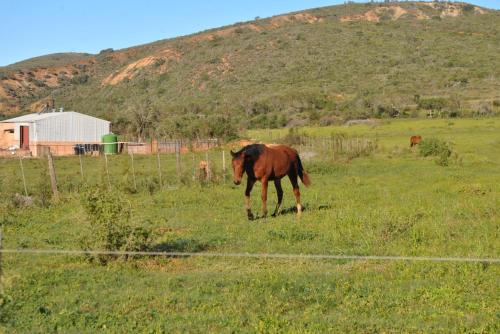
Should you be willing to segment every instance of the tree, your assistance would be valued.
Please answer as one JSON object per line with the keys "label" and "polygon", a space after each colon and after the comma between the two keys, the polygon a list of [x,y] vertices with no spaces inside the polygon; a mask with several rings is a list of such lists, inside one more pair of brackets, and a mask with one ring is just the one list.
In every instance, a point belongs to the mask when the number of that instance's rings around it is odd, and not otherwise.
{"label": "tree", "polygon": [[143,142],[146,138],[150,137],[154,134],[159,117],[159,113],[157,109],[153,106],[149,100],[144,101],[137,101],[130,107],[128,112],[130,120],[131,131],[136,137],[138,142]]}

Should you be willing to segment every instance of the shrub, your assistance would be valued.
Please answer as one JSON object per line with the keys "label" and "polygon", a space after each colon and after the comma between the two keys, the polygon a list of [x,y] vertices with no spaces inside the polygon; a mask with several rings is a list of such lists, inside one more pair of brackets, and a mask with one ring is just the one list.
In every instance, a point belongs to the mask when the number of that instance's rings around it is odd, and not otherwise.
{"label": "shrub", "polygon": [[49,207],[51,203],[52,197],[52,191],[50,183],[47,177],[48,173],[48,170],[45,164],[40,161],[39,165],[40,173],[38,178],[38,182],[35,183],[35,192],[38,199],[39,205],[43,207]]}
{"label": "shrub", "polygon": [[289,145],[300,145],[302,141],[302,137],[305,137],[305,135],[301,135],[296,127],[291,127],[285,137],[283,137],[280,141],[281,143]]}
{"label": "shrub", "polygon": [[448,100],[444,98],[436,97],[434,98],[419,98],[418,102],[418,106],[423,109],[432,110],[440,110],[444,108],[448,105]]}
{"label": "shrub", "polygon": [[376,115],[378,117],[389,117],[394,118],[399,116],[400,114],[400,110],[396,107],[393,105],[387,106],[383,105],[379,105],[377,106]]}
{"label": "shrub", "polygon": [[161,189],[160,182],[159,178],[156,176],[149,176],[144,179],[144,181],[140,183],[142,187],[146,188],[149,194],[152,195],[157,192]]}
{"label": "shrub", "polygon": [[474,116],[477,117],[484,117],[493,116],[494,114],[493,110],[490,104],[488,103],[482,102],[474,113]]}
{"label": "shrub", "polygon": [[[131,215],[130,204],[124,200],[117,192],[109,191],[99,187],[88,187],[84,193],[83,200],[83,205],[91,225],[91,234],[85,237],[82,241],[82,245],[85,250],[92,249],[111,251],[144,251],[150,248],[151,230],[144,227],[132,227],[130,224]],[[117,258],[117,256],[109,255],[99,255],[95,257],[100,263],[105,264],[111,259]]]}
{"label": "shrub", "polygon": [[108,49],[104,49],[99,52],[99,54],[108,54],[114,52],[114,49],[112,48],[106,48]]}
{"label": "shrub", "polygon": [[419,144],[419,151],[420,155],[425,157],[432,156],[437,156],[436,163],[441,166],[448,166],[448,160],[452,153],[449,143],[443,141],[435,138],[429,138],[422,140]]}
{"label": "shrub", "polygon": [[81,75],[76,75],[71,79],[71,83],[76,84],[84,84],[88,81],[89,77],[89,75],[85,74],[79,74]]}
{"label": "shrub", "polygon": [[474,7],[474,6],[469,4],[465,4],[462,8],[463,12],[466,13],[473,13],[475,8]]}
{"label": "shrub", "polygon": [[163,65],[166,61],[165,59],[161,58],[156,60],[155,59],[154,65],[155,67],[159,67]]}

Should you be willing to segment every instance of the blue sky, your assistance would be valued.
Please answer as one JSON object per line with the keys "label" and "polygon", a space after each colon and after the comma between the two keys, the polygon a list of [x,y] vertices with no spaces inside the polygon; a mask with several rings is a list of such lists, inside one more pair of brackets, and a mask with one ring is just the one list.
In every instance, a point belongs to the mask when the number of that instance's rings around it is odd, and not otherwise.
{"label": "blue sky", "polygon": [[[0,39],[0,67],[31,57],[58,52],[81,52],[96,53],[105,48],[118,49],[176,36],[184,35],[241,21],[251,20],[257,16],[266,17],[287,12],[342,3],[344,0],[255,0],[249,1],[227,0],[193,0],[171,1],[148,0],[138,1],[125,0],[117,1],[105,0],[67,1],[59,0],[1,0]],[[500,9],[500,0],[478,0],[471,3],[490,8]]]}

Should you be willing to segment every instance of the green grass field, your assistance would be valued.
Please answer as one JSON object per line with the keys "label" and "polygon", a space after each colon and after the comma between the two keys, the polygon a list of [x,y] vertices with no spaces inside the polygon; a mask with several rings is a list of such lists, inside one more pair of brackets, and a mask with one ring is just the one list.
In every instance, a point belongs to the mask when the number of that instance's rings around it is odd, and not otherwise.
{"label": "green grass field", "polygon": [[[145,258],[113,261],[105,266],[89,262],[80,256],[54,255],[2,254],[3,290],[0,300],[0,326],[6,333],[161,332],[285,332],[440,333],[444,332],[495,333],[500,331],[499,264],[459,263],[222,258]],[[109,160],[110,180],[114,191],[119,192],[124,206],[132,209],[132,224],[152,227],[154,234],[153,248],[167,251],[434,256],[439,257],[500,257],[500,118],[484,119],[422,120],[386,121],[370,126],[303,128],[298,131],[310,136],[325,137],[341,133],[378,140],[378,148],[373,154],[351,160],[321,152],[303,162],[314,183],[310,188],[301,187],[305,211],[299,220],[290,209],[278,217],[248,221],[243,208],[243,187],[232,186],[230,174],[224,184],[221,174],[220,150],[211,153],[218,182],[212,185],[201,185],[191,180],[192,156],[183,156],[183,182],[178,182],[174,156],[161,156],[163,185],[158,190],[156,157],[136,157],[138,192],[132,191],[128,156],[111,156]],[[62,197],[60,204],[47,203],[46,160],[27,159],[23,161],[29,192],[38,204],[29,208],[15,207],[12,194],[24,192],[17,159],[0,159],[0,209],[4,248],[80,249],[81,236],[91,233],[80,193],[84,183],[107,183],[102,158],[84,157],[84,182],[81,178],[78,157],[55,159]],[[414,134],[451,141],[453,153],[447,167],[440,166],[431,158],[423,158],[409,148],[409,137]],[[252,130],[247,136],[268,142],[285,135],[288,130]],[[293,208],[294,202],[289,182],[284,180],[284,208]],[[252,194],[254,212],[260,212],[260,188],[257,184]],[[271,188],[268,205],[271,209],[276,202],[275,191]],[[195,163],[204,157],[204,153],[195,158]]]}

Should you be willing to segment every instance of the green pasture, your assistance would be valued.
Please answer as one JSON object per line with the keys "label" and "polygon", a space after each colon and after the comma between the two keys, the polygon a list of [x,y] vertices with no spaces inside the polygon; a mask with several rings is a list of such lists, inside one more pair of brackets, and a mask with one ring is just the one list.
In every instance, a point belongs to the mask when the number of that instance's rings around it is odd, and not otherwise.
{"label": "green pasture", "polygon": [[[283,215],[247,221],[243,205],[244,186],[233,186],[230,171],[224,180],[220,150],[208,153],[213,169],[213,182],[206,184],[192,179],[198,162],[206,157],[206,153],[183,154],[178,172],[175,155],[160,155],[162,182],[160,186],[157,156],[134,156],[137,190],[133,185],[130,156],[109,156],[108,163],[111,191],[119,192],[124,206],[132,210],[132,225],[150,227],[154,233],[152,249],[167,251],[248,253],[387,255],[500,258],[500,118],[476,119],[383,121],[373,125],[300,128],[298,132],[311,137],[327,137],[337,134],[376,140],[379,146],[372,154],[352,159],[332,156],[323,149],[303,160],[313,182],[310,188],[301,187],[305,210],[299,219],[293,211],[294,201],[289,180],[284,180],[284,210]],[[497,333],[500,329],[500,265],[487,263],[457,263],[224,258],[142,258],[112,261],[106,266],[90,262],[81,256],[55,255],[1,254],[3,291],[0,297],[0,330],[8,333],[85,332],[121,333],[125,332],[168,333],[176,332],[279,333],[360,332],[364,333],[437,332]],[[36,203],[30,207],[21,207],[14,199],[14,193],[24,193],[18,159],[0,159],[0,222],[3,228],[3,248],[79,249],[82,236],[91,234],[89,221],[82,204],[82,192],[88,184],[108,185],[104,157],[83,157],[84,175],[82,179],[78,157],[55,158],[61,198],[58,204],[50,202],[45,159],[23,159],[28,191]],[[447,167],[439,166],[433,158],[419,157],[418,149],[409,149],[409,136],[416,134],[450,141],[453,153]],[[264,142],[277,141],[288,134],[288,129],[250,131],[247,136]],[[254,212],[260,214],[260,188],[258,184],[251,195]],[[270,187],[268,206],[271,210],[276,202],[274,188]],[[302,147],[304,156],[315,148]]]}

